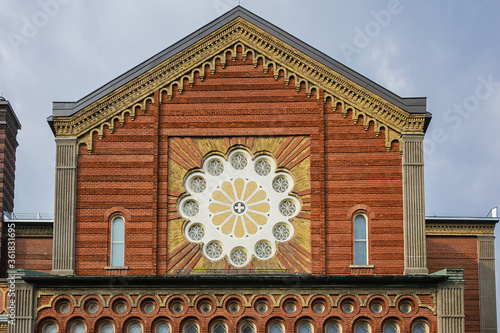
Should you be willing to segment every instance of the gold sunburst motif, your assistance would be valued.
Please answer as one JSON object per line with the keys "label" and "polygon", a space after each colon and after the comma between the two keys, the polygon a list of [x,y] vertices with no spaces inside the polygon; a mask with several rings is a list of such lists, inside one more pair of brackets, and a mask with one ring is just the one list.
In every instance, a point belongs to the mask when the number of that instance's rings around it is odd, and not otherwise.
{"label": "gold sunburst motif", "polygon": [[194,172],[185,179],[184,185],[188,193],[179,203],[179,213],[188,220],[184,228],[184,235],[190,242],[203,244],[203,254],[210,260],[216,261],[225,257],[233,265],[239,267],[247,265],[253,257],[263,261],[269,259],[276,254],[276,243],[289,241],[294,236],[294,228],[290,220],[299,213],[301,206],[300,201],[291,195],[294,184],[293,177],[285,170],[277,170],[275,159],[268,155],[260,155],[254,158],[249,152],[243,149],[235,149],[226,158],[216,155],[205,158],[201,171]]}
{"label": "gold sunburst motif", "polygon": [[213,192],[212,197],[213,201],[209,206],[209,211],[213,214],[212,222],[223,234],[228,235],[233,234],[236,238],[241,238],[247,235],[253,235],[259,230],[259,226],[265,225],[268,221],[268,216],[266,215],[270,210],[267,193],[263,189],[259,189],[257,183],[253,181],[247,181],[241,178],[237,178],[233,182],[229,181],[223,182],[219,189]]}

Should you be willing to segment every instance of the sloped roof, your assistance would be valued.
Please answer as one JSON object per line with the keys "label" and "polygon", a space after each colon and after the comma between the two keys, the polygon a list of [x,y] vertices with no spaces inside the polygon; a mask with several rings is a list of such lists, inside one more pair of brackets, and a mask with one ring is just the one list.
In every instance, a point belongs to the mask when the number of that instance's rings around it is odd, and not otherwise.
{"label": "sloped roof", "polygon": [[119,87],[143,74],[189,46],[201,40],[236,18],[240,17],[253,24],[319,62],[332,69],[341,75],[367,89],[391,103],[410,113],[426,113],[426,97],[416,97],[404,98],[397,95],[339,62],[269,22],[240,6],[237,6],[231,10],[172,45],[149,59],[138,65],[86,96],[75,102],[53,102],[53,116],[69,116],[105,96]]}
{"label": "sloped roof", "polygon": [[308,98],[314,90],[319,101],[320,96],[319,91],[324,90],[324,102],[330,99],[333,110],[340,102],[343,117],[351,110],[354,122],[362,115],[366,130],[373,120],[376,135],[385,127],[386,147],[389,151],[393,140],[399,141],[401,133],[424,133],[431,119],[431,114],[426,111],[426,98],[420,97],[403,98],[395,94],[240,6],[233,9],[164,50],[81,99],[75,102],[53,102],[53,115],[47,119],[56,137],[78,137],[80,143],[86,143],[89,153],[92,149],[92,132],[96,131],[101,137],[104,126],[109,126],[112,132],[113,121],[117,119],[122,123],[126,112],[134,119],[136,106],[144,108],[154,90],[166,91],[170,100],[175,85],[181,94],[185,77],[192,83],[195,71],[202,75],[205,65],[210,67],[211,73],[215,74],[217,61],[225,69],[226,53],[233,55],[238,45],[244,49],[244,54],[251,53],[254,67],[261,60],[265,73],[272,64],[276,80],[282,71],[286,85],[292,77],[298,92],[304,83]]}

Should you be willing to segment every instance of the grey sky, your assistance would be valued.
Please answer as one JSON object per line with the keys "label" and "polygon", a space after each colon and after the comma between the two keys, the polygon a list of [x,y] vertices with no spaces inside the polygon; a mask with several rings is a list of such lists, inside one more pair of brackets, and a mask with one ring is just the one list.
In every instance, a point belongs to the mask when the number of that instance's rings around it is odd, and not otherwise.
{"label": "grey sky", "polygon": [[[419,1],[405,0],[310,1],[284,0],[241,0],[241,5],[307,43],[401,96],[428,96],[428,110],[434,114],[425,143],[426,215],[484,216],[500,202],[500,179],[498,172],[500,157],[500,113],[496,109],[500,104],[500,19],[500,2],[492,0]],[[53,137],[45,118],[51,115],[51,101],[76,101],[121,74],[209,22],[238,4],[237,0],[140,1],[122,0],[55,0],[23,1],[5,0],[0,3],[0,93],[10,101],[23,126],[18,138],[15,212],[51,212],[53,208],[54,184],[54,148]],[[497,258],[500,259],[500,247],[497,243]]]}

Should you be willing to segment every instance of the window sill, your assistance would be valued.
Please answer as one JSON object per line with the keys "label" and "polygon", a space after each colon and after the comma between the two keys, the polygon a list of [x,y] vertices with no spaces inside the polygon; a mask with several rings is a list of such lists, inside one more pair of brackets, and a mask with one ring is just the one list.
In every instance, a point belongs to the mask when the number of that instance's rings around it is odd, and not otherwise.
{"label": "window sill", "polygon": [[350,265],[349,268],[354,269],[373,269],[374,267],[374,265]]}
{"label": "window sill", "polygon": [[104,269],[107,270],[128,270],[128,266],[105,266]]}

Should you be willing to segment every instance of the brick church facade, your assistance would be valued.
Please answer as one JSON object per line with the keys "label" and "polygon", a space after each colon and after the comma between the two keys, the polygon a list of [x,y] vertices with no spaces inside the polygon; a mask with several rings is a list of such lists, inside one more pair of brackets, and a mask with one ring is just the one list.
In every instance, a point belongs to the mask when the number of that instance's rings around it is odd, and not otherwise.
{"label": "brick church facade", "polygon": [[213,333],[466,332],[496,332],[493,231],[498,218],[424,218],[423,138],[431,117],[424,98],[401,98],[239,6],[77,102],[55,102],[49,122],[56,139],[56,191],[54,217],[52,266],[27,259],[25,269],[17,269],[17,323],[8,332],[98,332]]}

